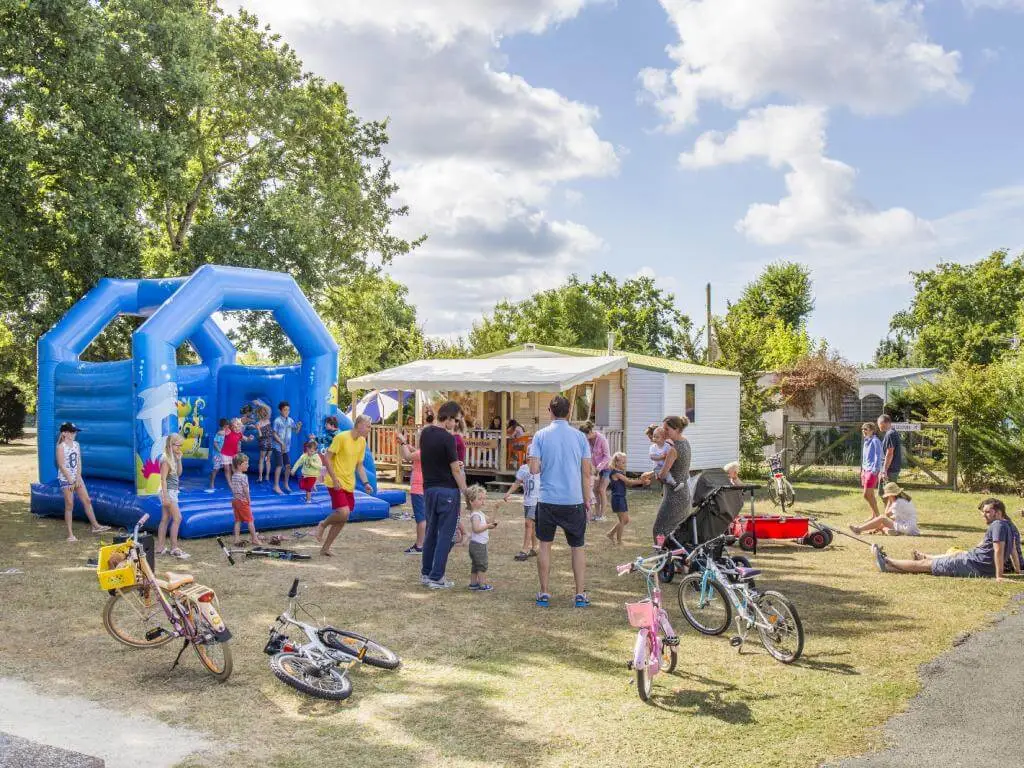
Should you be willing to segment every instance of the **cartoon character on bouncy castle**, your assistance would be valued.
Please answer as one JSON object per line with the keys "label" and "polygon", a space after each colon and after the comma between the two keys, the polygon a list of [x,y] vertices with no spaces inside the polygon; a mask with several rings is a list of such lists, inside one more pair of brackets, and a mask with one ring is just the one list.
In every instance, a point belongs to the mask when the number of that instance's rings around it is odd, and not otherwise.
{"label": "cartoon character on bouncy castle", "polygon": [[154,495],[160,492],[160,459],[163,452],[165,436],[178,430],[177,386],[176,382],[166,382],[141,391],[137,399],[137,411],[135,423],[136,463],[136,487],[138,495]]}
{"label": "cartoon character on bouncy castle", "polygon": [[180,427],[180,431],[183,438],[183,454],[184,458],[206,459],[208,455],[208,450],[203,444],[202,440],[204,433],[203,423],[205,419],[201,412],[205,409],[205,400],[201,397],[178,400],[176,406]]}

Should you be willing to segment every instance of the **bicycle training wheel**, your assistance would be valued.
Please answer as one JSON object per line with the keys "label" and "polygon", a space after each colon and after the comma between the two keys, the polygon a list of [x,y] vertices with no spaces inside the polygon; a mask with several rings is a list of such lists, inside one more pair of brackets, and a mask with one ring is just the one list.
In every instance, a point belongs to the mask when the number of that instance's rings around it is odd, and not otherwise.
{"label": "bicycle training wheel", "polygon": [[300,691],[314,697],[338,701],[348,698],[352,691],[352,682],[333,665],[323,672],[315,664],[295,653],[281,652],[272,657],[270,661],[271,669],[277,678]]}
{"label": "bicycle training wheel", "polygon": [[802,625],[795,607],[783,594],[773,591],[768,591],[757,597],[757,604],[772,628],[758,627],[761,642],[772,657],[783,663],[792,663],[799,658],[803,650],[804,634]]}
{"label": "bicycle training wheel", "polygon": [[384,669],[393,670],[398,668],[401,662],[397,654],[376,642],[362,635],[349,631],[332,627],[326,627],[318,631],[318,637],[327,647],[341,652],[351,657],[356,657],[365,644],[366,652],[362,661],[368,665]]}
{"label": "bicycle training wheel", "polygon": [[670,646],[665,643],[665,638],[662,638],[661,671],[667,673],[671,673],[675,671],[678,661],[678,652],[676,646]]}
{"label": "bicycle training wheel", "polygon": [[193,647],[201,663],[220,681],[225,681],[230,677],[233,667],[232,653],[228,641],[219,641],[211,640],[206,642],[193,643]]}
{"label": "bicycle training wheel", "polygon": [[175,631],[155,593],[155,588],[147,586],[134,586],[117,590],[106,602],[102,614],[103,625],[113,638],[126,645],[139,648],[152,648],[161,646],[175,638]]}
{"label": "bicycle training wheel", "polygon": [[702,595],[703,574],[695,573],[687,576],[681,581],[678,590],[678,602],[683,615],[691,626],[699,632],[706,635],[721,635],[728,627],[732,618],[732,606],[723,586],[716,581],[707,581],[706,590]]}
{"label": "bicycle training wheel", "polygon": [[644,664],[636,669],[636,675],[637,689],[641,700],[645,702],[649,702],[651,695],[653,682],[652,675],[649,670],[655,665],[659,663],[658,659],[654,657],[650,632],[644,631],[643,636],[643,654]]}

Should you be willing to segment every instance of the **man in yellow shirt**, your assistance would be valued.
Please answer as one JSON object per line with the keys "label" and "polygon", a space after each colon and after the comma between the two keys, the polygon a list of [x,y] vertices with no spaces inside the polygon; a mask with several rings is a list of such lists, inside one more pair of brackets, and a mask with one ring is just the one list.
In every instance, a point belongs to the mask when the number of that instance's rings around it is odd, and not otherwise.
{"label": "man in yellow shirt", "polygon": [[370,419],[363,414],[355,418],[352,430],[337,433],[327,451],[325,466],[327,473],[325,481],[330,496],[332,513],[317,525],[316,538],[322,544],[321,555],[330,557],[332,544],[348,520],[355,503],[355,482],[357,473],[366,493],[373,492],[363,465],[366,448],[366,437],[370,429]]}

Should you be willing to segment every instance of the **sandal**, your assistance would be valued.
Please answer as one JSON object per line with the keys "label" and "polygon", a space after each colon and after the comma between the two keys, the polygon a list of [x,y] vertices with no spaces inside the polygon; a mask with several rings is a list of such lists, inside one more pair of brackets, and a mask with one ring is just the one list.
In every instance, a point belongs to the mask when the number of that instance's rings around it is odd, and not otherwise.
{"label": "sandal", "polygon": [[520,562],[526,561],[530,556],[526,551],[521,551],[514,556],[514,560]]}

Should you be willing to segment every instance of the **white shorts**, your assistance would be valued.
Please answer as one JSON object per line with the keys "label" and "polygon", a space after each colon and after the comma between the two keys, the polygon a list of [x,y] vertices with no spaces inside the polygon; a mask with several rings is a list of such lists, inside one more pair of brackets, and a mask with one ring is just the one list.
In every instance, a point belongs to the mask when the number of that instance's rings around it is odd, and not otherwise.
{"label": "white shorts", "polygon": [[167,490],[166,493],[168,498],[177,504],[179,499],[179,490]]}

